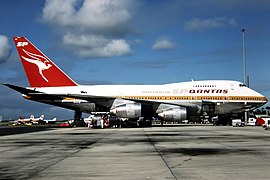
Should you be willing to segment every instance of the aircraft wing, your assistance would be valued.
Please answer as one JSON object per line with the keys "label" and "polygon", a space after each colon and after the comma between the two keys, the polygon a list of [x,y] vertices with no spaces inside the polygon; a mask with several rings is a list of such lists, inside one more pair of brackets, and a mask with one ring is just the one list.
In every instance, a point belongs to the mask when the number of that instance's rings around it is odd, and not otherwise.
{"label": "aircraft wing", "polygon": [[83,100],[85,100],[92,103],[95,103],[102,106],[106,107],[110,107],[113,103],[113,101],[117,98],[113,97],[107,97],[101,96],[89,95],[73,94],[65,94],[67,95],[62,95],[66,98],[73,98]]}
{"label": "aircraft wing", "polygon": [[121,98],[123,99],[132,101],[137,102],[143,104],[153,105],[157,105],[164,104],[177,106],[184,107],[186,107],[184,108],[194,106],[194,104],[190,103],[178,104],[180,103],[173,103],[161,101],[155,100],[154,101],[148,100],[139,99],[135,99]]}
{"label": "aircraft wing", "polygon": [[[35,101],[50,100],[63,100],[66,98],[72,98],[81,100],[85,100],[91,103],[95,103],[102,106],[109,108],[113,103],[113,102],[116,98],[117,97],[112,97],[96,96],[92,95],[72,94],[48,94],[34,90],[10,84],[2,84],[4,85],[29,97],[25,97]],[[184,107],[190,109],[197,109],[198,105],[190,103],[185,103],[181,104],[177,103],[178,104],[161,101],[154,100],[156,101],[137,99],[131,99],[123,97],[120,98],[122,99],[140,103],[153,108],[151,109],[156,109],[161,104],[173,105],[175,106]],[[53,103],[47,103],[50,104],[55,104]]]}
{"label": "aircraft wing", "polygon": [[[67,94],[66,96],[71,98],[75,98],[89,101],[90,102],[96,103],[104,106],[109,107],[111,106],[113,102],[117,97],[112,97],[96,96],[90,95],[72,94]],[[172,105],[187,108],[196,108],[199,107],[195,104],[191,103],[185,103],[181,104],[177,103],[171,103],[162,101],[152,100],[154,101],[149,100],[137,99],[133,99],[122,97],[118,98],[120,99],[127,100],[143,104],[149,106],[153,107],[153,109],[157,109],[160,104]]]}

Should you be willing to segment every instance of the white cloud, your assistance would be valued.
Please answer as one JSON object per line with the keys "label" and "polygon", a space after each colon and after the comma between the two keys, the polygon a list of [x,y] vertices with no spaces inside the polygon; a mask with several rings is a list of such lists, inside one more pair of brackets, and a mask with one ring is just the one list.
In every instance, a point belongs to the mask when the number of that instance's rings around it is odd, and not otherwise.
{"label": "white cloud", "polygon": [[131,53],[131,50],[129,45],[125,40],[121,39],[107,39],[101,36],[87,35],[76,36],[72,34],[66,34],[63,39],[65,44],[70,46],[77,47],[78,51],[77,52],[78,55],[84,57],[102,57],[119,56],[126,55]]}
{"label": "white cloud", "polygon": [[70,27],[78,29],[78,28],[83,31],[97,32],[104,31],[119,31],[118,28],[125,25],[131,17],[131,15],[128,10],[127,4],[125,1],[117,0],[86,0],[82,2],[81,6],[78,7],[80,1],[76,0],[47,0],[44,7],[43,11],[42,20],[47,23],[58,26],[63,27]]}
{"label": "white cloud", "polygon": [[119,56],[128,54],[131,52],[129,44],[123,39],[127,34],[131,33],[131,29],[129,26],[129,22],[132,16],[130,10],[133,4],[133,0],[56,0],[47,0],[44,7],[41,19],[44,23],[48,24],[57,29],[63,31],[63,43],[79,49],[77,54],[86,57],[100,57]]}
{"label": "white cloud", "polygon": [[237,24],[235,20],[225,17],[215,17],[217,18],[208,19],[204,19],[194,18],[186,22],[185,25],[184,24],[186,30],[193,31],[203,31],[209,29],[219,28],[228,26],[232,26]]}
{"label": "white cloud", "polygon": [[74,15],[76,11],[75,10],[73,6],[75,5],[76,0],[59,0],[55,1],[51,0],[47,0],[45,3],[45,6],[43,10],[42,19],[43,21],[51,24],[55,24],[61,26],[66,26],[71,25],[71,22],[74,21]]}
{"label": "white cloud", "polygon": [[174,43],[169,41],[170,40],[163,39],[161,40],[156,41],[152,47],[152,49],[157,50],[165,50],[172,49],[175,45]]}
{"label": "white cloud", "polygon": [[5,61],[9,56],[11,51],[11,46],[9,42],[8,37],[4,35],[0,35],[0,63]]}

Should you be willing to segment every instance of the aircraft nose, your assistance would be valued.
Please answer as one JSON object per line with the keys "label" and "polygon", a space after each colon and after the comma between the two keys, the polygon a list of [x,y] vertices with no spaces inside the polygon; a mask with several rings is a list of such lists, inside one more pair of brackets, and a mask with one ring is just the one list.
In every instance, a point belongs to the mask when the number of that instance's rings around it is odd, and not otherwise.
{"label": "aircraft nose", "polygon": [[269,101],[268,100],[264,95],[263,98],[265,100],[262,100],[266,103],[265,104]]}
{"label": "aircraft nose", "polygon": [[268,99],[263,95],[261,93],[261,98],[259,98],[260,102],[261,102],[261,106],[266,105],[264,104],[268,103]]}

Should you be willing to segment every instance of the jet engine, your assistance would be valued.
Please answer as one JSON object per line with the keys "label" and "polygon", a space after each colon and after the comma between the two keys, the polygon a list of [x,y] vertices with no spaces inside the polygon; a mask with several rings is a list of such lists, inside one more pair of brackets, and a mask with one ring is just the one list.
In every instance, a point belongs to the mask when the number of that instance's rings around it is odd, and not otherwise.
{"label": "jet engine", "polygon": [[167,108],[160,110],[162,109],[157,110],[159,111],[158,116],[165,120],[173,120],[177,121],[186,120],[187,116],[187,112],[186,108],[177,106],[168,106]]}
{"label": "jet engine", "polygon": [[132,101],[124,100],[115,100],[114,104],[113,105],[110,110],[110,112],[114,114],[118,117],[123,118],[136,118],[141,117],[141,103],[137,103]]}

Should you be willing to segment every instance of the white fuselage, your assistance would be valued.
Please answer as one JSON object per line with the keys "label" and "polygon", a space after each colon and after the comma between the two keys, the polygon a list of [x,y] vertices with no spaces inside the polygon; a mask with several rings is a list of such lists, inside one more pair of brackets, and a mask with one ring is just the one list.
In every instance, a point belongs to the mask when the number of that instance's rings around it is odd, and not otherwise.
{"label": "white fuselage", "polygon": [[59,94],[63,95],[67,94],[72,95],[80,95],[86,97],[96,97],[119,98],[130,100],[138,101],[138,100],[147,102],[148,101],[182,106],[195,105],[201,106],[203,102],[214,103],[215,105],[215,114],[222,113],[239,112],[245,110],[253,109],[266,103],[267,99],[259,93],[245,86],[241,83],[236,81],[218,80],[209,80],[207,81],[196,81],[176,83],[160,85],[93,85],[89,86],[83,85],[67,87],[30,88],[32,89],[49,94]]}

